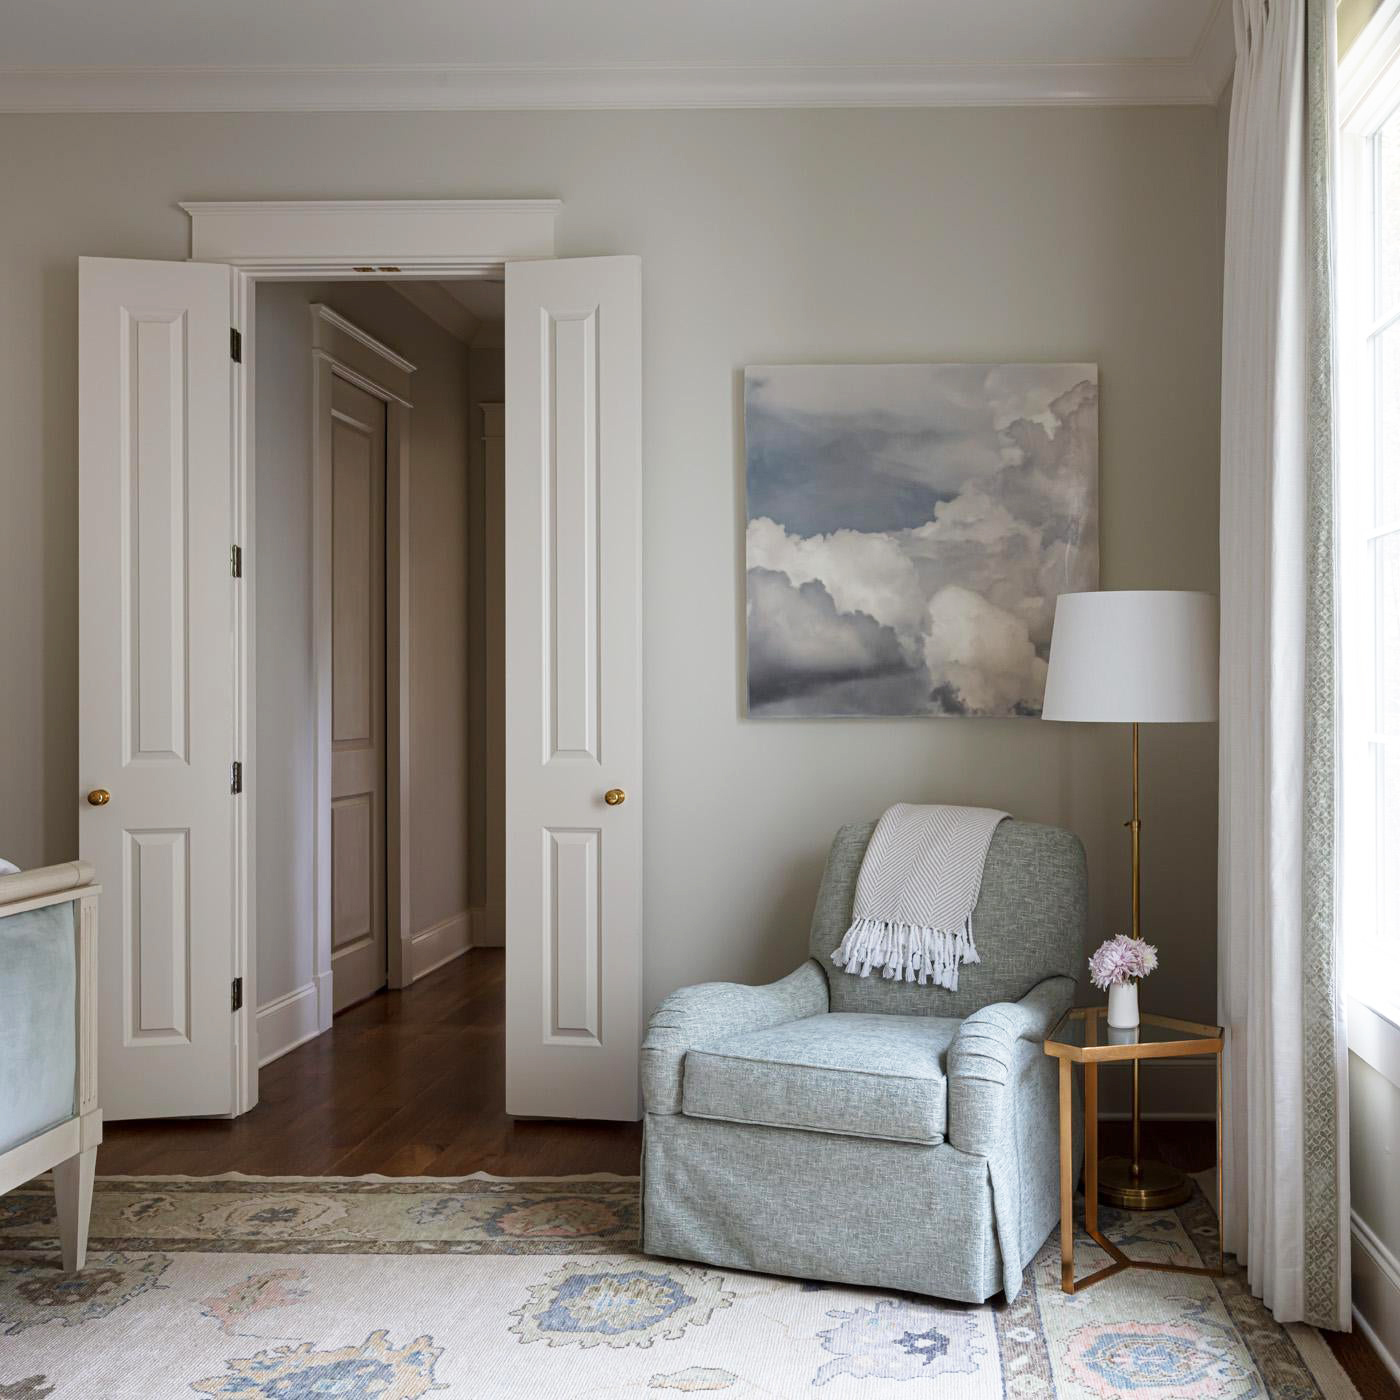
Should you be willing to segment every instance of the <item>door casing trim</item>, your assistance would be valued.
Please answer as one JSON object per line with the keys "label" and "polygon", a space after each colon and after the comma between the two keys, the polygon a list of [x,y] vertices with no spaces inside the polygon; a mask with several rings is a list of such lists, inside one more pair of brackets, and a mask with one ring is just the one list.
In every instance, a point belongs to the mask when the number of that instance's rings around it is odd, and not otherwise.
{"label": "door casing trim", "polygon": [[331,871],[332,714],[333,680],[331,644],[332,559],[330,517],[332,505],[330,419],[333,379],[339,377],[384,403],[386,414],[384,547],[385,551],[386,894],[388,986],[399,989],[413,980],[411,949],[404,947],[412,932],[409,845],[410,742],[409,707],[410,649],[409,512],[412,364],[321,302],[310,305],[314,406],[312,424],[312,599],[315,711],[314,933],[318,1031],[330,1030],[333,1016],[333,957]]}
{"label": "door casing trim", "polygon": [[[191,260],[224,263],[232,267],[230,318],[242,338],[242,363],[230,362],[232,401],[232,472],[233,530],[247,561],[256,568],[255,508],[255,294],[258,280],[383,280],[386,276],[436,279],[489,276],[505,262],[555,257],[555,224],[563,203],[557,200],[397,201],[248,201],[181,203],[191,220]],[[255,801],[239,802],[234,823],[233,883],[234,921],[233,975],[244,977],[244,1007],[230,1016],[234,1047],[233,1117],[252,1109],[258,1101],[257,1033]],[[257,779],[255,708],[256,670],[254,590],[244,585],[233,589],[232,662],[235,755],[245,765],[245,795],[254,792]]]}

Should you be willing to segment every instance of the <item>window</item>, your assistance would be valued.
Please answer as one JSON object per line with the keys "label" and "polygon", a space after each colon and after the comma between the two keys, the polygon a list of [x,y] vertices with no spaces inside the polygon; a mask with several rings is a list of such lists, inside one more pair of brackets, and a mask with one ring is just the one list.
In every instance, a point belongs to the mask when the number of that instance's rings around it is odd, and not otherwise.
{"label": "window", "polygon": [[1342,126],[1338,182],[1337,231],[1340,461],[1338,502],[1341,736],[1341,915],[1350,995],[1400,1026],[1400,8],[1391,3],[1366,31],[1343,63],[1339,91]]}

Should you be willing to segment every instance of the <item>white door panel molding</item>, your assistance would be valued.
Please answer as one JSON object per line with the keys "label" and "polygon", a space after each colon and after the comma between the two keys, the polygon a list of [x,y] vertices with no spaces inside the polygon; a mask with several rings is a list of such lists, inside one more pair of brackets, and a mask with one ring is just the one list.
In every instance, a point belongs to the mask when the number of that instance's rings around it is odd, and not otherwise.
{"label": "white door panel molding", "polygon": [[506,280],[506,850],[507,1110],[514,1115],[630,1119],[639,1116],[638,1053],[642,1026],[641,469],[640,263],[633,257],[510,264]]}
{"label": "white door panel molding", "polygon": [[227,1114],[234,1106],[233,924],[234,764],[232,589],[230,271],[224,266],[83,258],[79,265],[80,775],[80,853],[106,884],[108,912],[102,921],[100,1047],[105,1112],[108,1119]]}

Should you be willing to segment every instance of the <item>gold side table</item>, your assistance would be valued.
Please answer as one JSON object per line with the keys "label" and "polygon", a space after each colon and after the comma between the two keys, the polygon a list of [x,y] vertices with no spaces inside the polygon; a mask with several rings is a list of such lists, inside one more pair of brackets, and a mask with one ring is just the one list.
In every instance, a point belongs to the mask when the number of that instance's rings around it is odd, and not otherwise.
{"label": "gold side table", "polygon": [[[1222,1143],[1223,1129],[1223,1028],[1144,1013],[1139,1027],[1125,1031],[1107,1026],[1105,1006],[1068,1011],[1044,1041],[1044,1053],[1059,1059],[1060,1205],[1061,1280],[1064,1293],[1074,1293],[1130,1267],[1218,1277],[1224,1273]],[[1216,1056],[1217,1104],[1217,1198],[1221,1223],[1219,1264],[1210,1268],[1132,1259],[1101,1233],[1098,1226],[1099,1172],[1098,1141],[1098,1070],[1101,1063],[1132,1062],[1135,1077],[1141,1060],[1207,1055]],[[1110,1256],[1112,1263],[1080,1280],[1074,1279],[1074,1185],[1072,1139],[1072,1065],[1083,1066],[1085,1145],[1084,1170],[1085,1226],[1090,1237]],[[1132,1158],[1134,1169],[1139,1161],[1138,1125],[1135,1119]]]}

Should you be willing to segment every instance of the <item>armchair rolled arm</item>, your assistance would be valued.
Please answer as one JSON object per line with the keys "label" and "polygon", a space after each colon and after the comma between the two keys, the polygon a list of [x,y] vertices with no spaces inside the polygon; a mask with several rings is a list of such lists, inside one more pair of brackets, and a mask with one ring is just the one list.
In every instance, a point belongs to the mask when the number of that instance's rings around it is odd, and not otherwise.
{"label": "armchair rolled arm", "polygon": [[994,1003],[979,1009],[964,1020],[948,1050],[948,1140],[958,1151],[989,1157],[1010,1127],[1009,1103],[1020,1042],[1042,1040],[1073,1002],[1076,983],[1069,977],[1052,977],[1036,985],[1019,1002]]}
{"label": "armchair rolled arm", "polygon": [[653,1014],[641,1050],[641,1071],[644,1102],[647,1112],[669,1114],[680,1112],[683,1059],[686,1052],[735,1034],[764,1029],[828,1011],[829,997],[825,973],[815,961],[810,959],[794,972],[770,985],[752,986],[730,983],[704,983],[681,988],[665,998]]}

